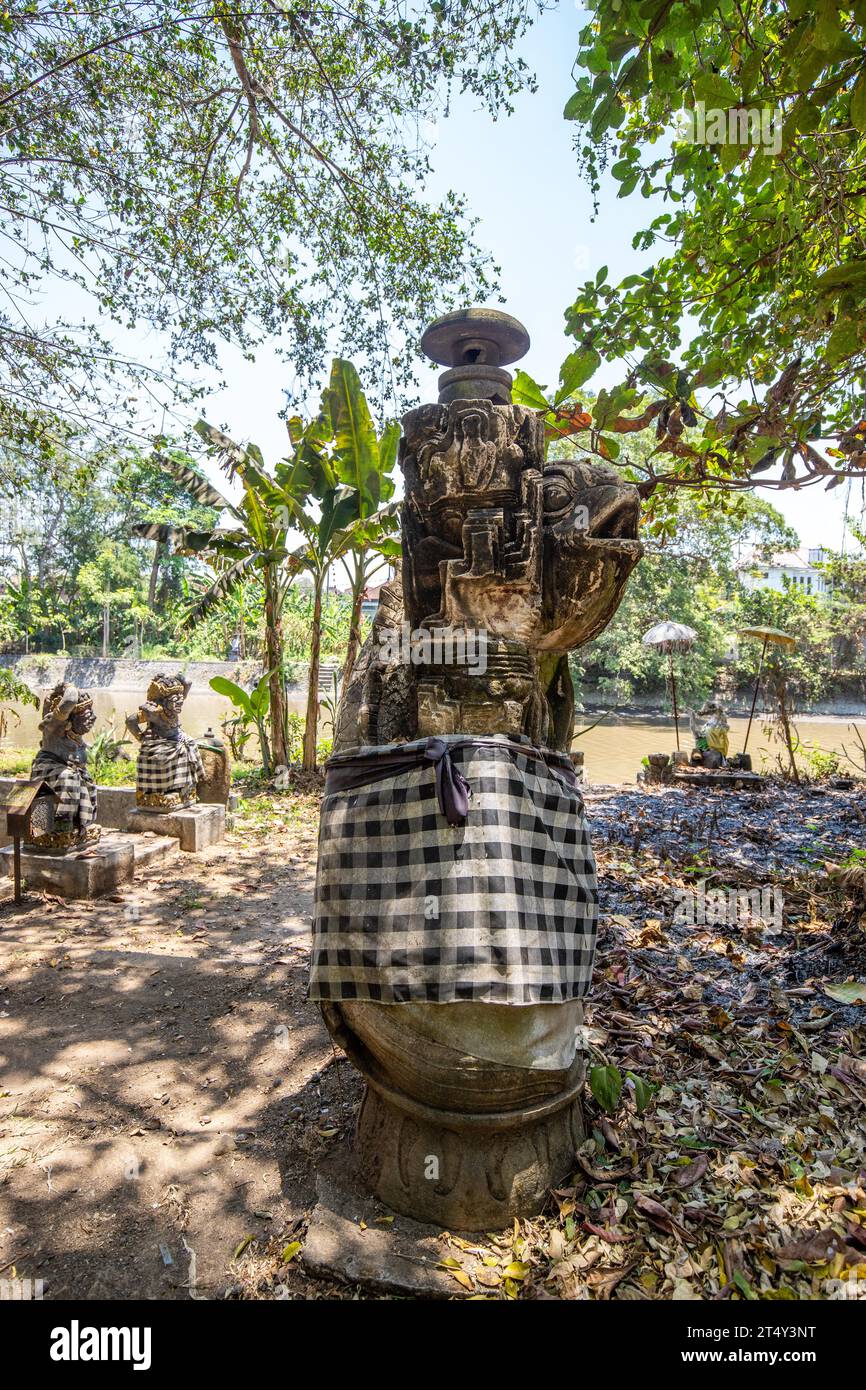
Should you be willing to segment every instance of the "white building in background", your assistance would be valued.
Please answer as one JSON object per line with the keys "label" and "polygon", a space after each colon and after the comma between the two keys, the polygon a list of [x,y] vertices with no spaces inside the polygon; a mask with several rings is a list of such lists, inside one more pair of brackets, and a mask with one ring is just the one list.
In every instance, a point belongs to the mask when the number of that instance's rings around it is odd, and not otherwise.
{"label": "white building in background", "polygon": [[788,551],[775,554],[766,560],[755,557],[739,565],[740,580],[748,591],[771,589],[783,593],[789,586],[811,595],[825,595],[829,591],[825,575],[820,567],[826,556],[822,547],[799,551]]}

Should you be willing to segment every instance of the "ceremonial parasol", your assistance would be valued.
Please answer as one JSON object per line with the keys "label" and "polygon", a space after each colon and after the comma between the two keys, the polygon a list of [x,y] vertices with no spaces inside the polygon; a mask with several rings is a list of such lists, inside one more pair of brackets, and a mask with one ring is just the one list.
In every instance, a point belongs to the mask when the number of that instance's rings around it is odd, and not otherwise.
{"label": "ceremonial parasol", "polygon": [[763,642],[762,649],[744,745],[743,752],[746,752],[759,690],[765,655],[769,644],[773,644],[785,647],[793,647],[797,644],[795,638],[781,630],[765,626],[756,626],[738,629],[738,635],[744,637],[750,637]]}
{"label": "ceremonial parasol", "polygon": [[684,652],[690,649],[697,637],[697,632],[686,625],[666,620],[657,624],[642,636],[642,645],[654,647],[668,655],[677,750],[680,748],[678,723],[678,715],[673,657],[674,652]]}

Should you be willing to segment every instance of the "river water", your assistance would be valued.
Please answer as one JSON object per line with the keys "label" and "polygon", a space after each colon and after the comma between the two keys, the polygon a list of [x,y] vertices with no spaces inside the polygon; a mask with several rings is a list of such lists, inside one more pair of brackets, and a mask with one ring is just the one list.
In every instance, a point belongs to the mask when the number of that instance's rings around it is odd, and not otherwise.
{"label": "river water", "polygon": [[[634,716],[610,718],[574,741],[573,749],[584,751],[586,775],[588,782],[618,783],[635,781],[643,757],[651,753],[675,751],[676,745],[673,718]],[[797,718],[793,724],[803,745],[841,753],[844,744],[851,753],[859,752],[855,737],[850,731],[850,725],[855,722],[866,742],[866,715],[854,721],[841,718]],[[754,771],[777,770],[777,759],[781,754],[787,766],[787,753],[784,745],[766,734],[764,721],[756,714],[749,738],[749,750]],[[729,717],[731,754],[742,750],[748,722],[746,718]],[[680,747],[690,752],[693,744],[687,720],[680,719]],[[590,725],[595,715],[578,716],[578,729],[581,720]]]}

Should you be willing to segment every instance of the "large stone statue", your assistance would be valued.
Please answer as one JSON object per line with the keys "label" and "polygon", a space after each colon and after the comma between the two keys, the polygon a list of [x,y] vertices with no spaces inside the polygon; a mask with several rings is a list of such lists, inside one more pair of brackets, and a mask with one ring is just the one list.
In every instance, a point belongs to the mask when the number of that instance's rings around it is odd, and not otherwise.
{"label": "large stone statue", "polygon": [[146,702],[140,707],[136,716],[130,716],[126,722],[127,729],[140,743],[137,765],[136,786],[136,802],[139,807],[173,810],[193,804],[197,798],[196,786],[206,776],[196,741],[184,734],[180,726],[180,714],[191,684],[180,672],[175,676],[158,673],[148,687]]}
{"label": "large stone statue", "polygon": [[53,808],[52,824],[34,832],[33,846],[46,850],[73,849],[96,843],[100,836],[100,827],[96,824],[97,792],[95,783],[87,769],[88,748],[84,738],[96,722],[92,696],[86,691],[61,681],[44,700],[40,725],[41,737],[40,746],[31,768],[31,780],[41,779],[51,787],[57,798]]}
{"label": "large stone statue", "polygon": [[544,464],[544,423],[538,413],[510,403],[511,377],[501,368],[528,348],[527,333],[516,320],[495,311],[474,309],[445,316],[425,333],[424,350],[453,369],[440,377],[440,402],[410,411],[404,418],[400,460],[405,480],[402,563],[395,579],[383,588],[375,623],[341,702],[322,810],[311,988],[331,1031],[368,1082],[354,1149],[361,1177],[390,1207],[449,1228],[488,1229],[537,1209],[569,1169],[582,1134],[583,1058],[577,1044],[595,944],[597,884],[580,795],[569,755],[575,706],[566,653],[597,634],[611,618],[642,549],[637,540],[639,494],[612,469],[575,459]]}

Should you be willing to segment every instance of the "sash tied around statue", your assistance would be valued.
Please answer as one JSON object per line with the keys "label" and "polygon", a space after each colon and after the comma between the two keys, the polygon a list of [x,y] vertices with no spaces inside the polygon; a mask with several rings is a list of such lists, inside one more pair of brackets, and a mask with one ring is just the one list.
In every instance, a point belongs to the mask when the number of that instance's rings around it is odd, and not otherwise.
{"label": "sash tied around statue", "polygon": [[521,1005],[562,1002],[583,997],[590,986],[597,927],[596,873],[580,794],[569,757],[533,746],[526,736],[474,737],[452,735],[354,752],[330,760],[321,816],[310,997],[321,1002],[365,1000],[391,1004],[474,1002]]}

